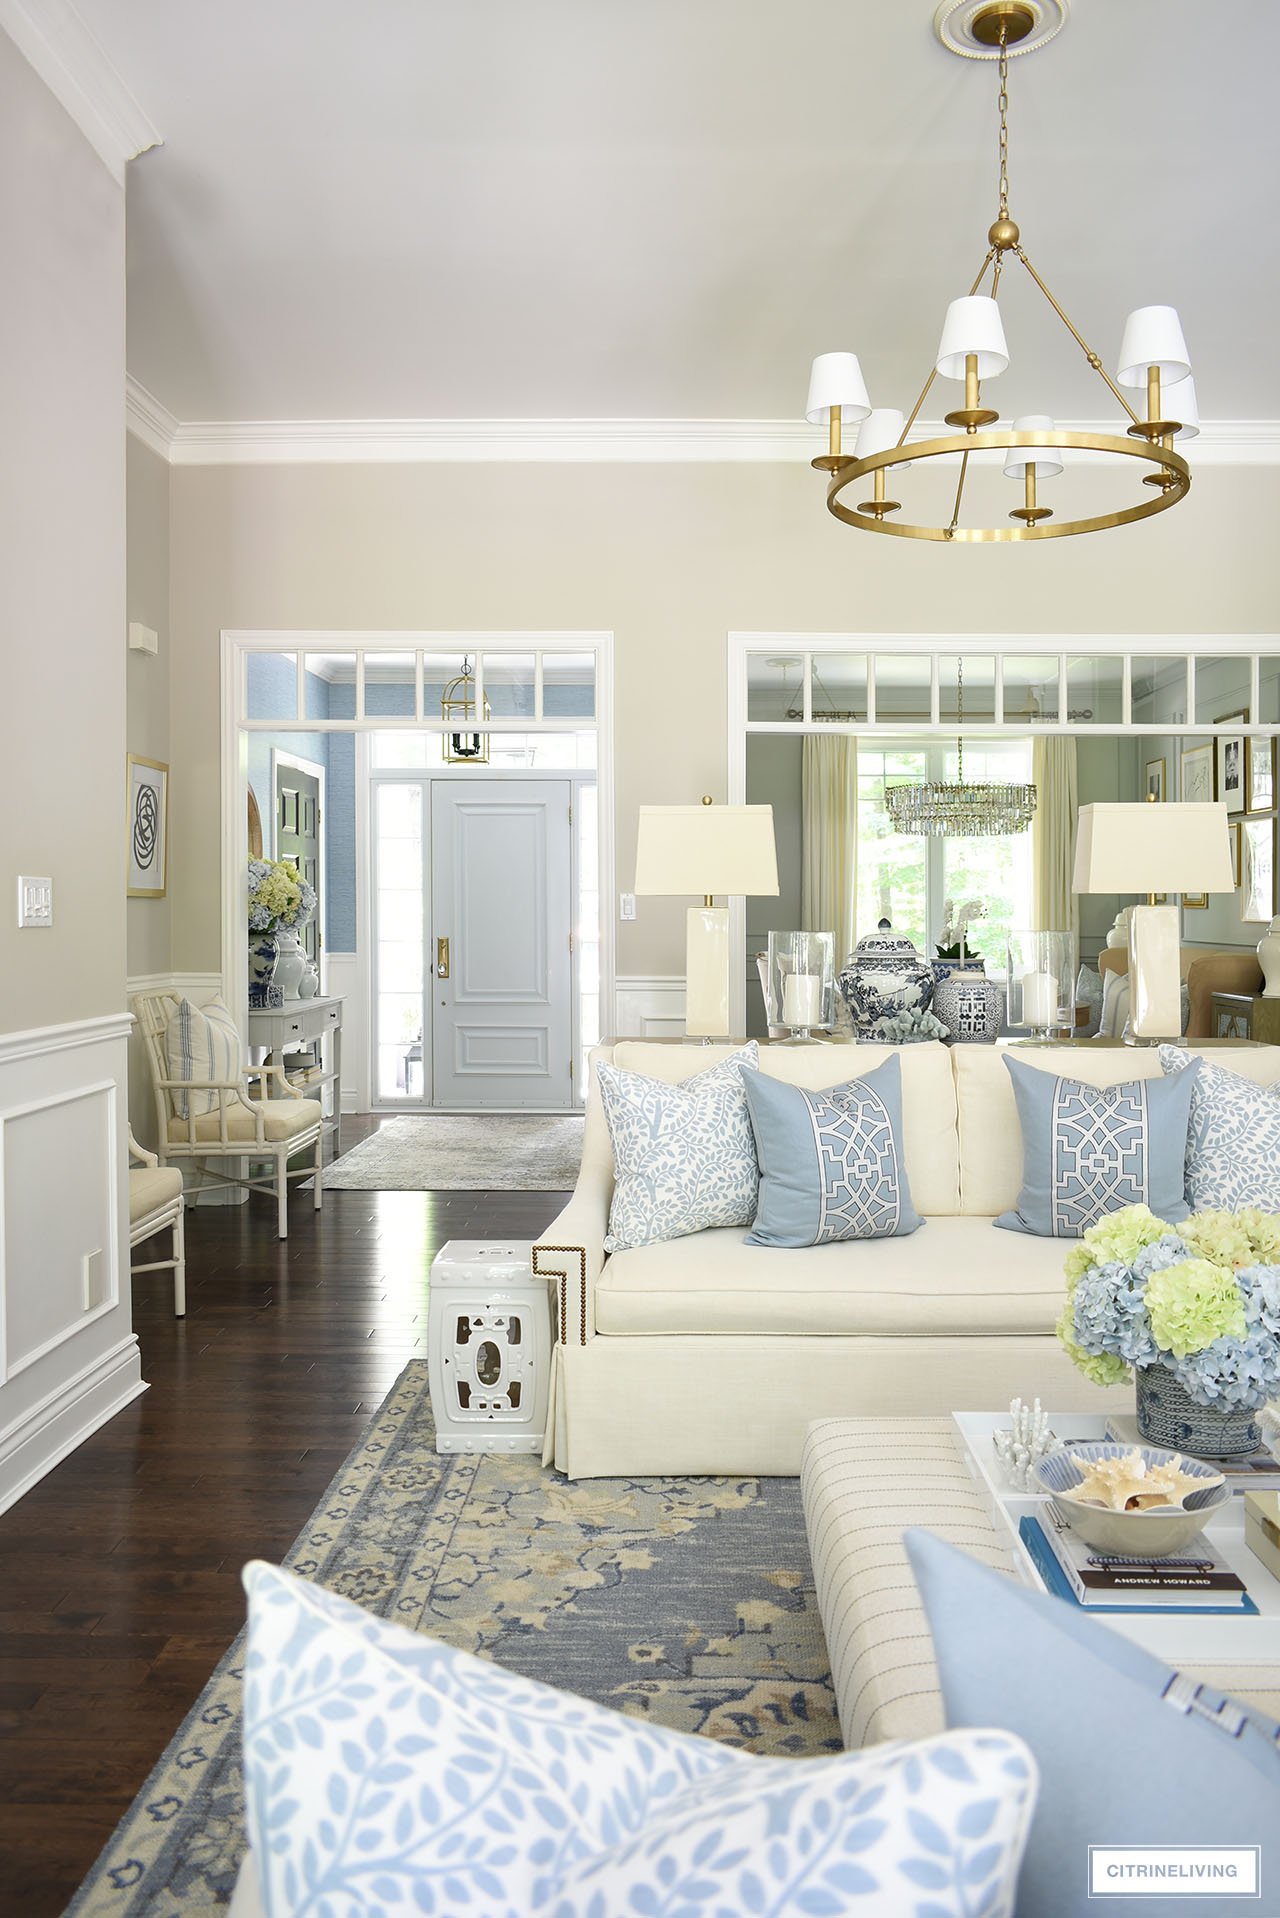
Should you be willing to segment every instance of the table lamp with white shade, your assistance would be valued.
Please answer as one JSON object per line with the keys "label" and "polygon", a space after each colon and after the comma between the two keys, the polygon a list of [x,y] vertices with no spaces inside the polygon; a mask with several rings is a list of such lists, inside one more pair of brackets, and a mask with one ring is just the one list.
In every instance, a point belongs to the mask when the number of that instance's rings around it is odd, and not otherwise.
{"label": "table lamp with white shade", "polygon": [[686,1032],[694,1037],[725,1036],[730,1032],[730,960],[728,908],[714,906],[716,895],[775,895],[779,892],[772,808],[768,805],[715,806],[708,797],[700,805],[640,806],[634,891],[641,896],[702,895],[703,904],[688,908],[686,952]]}
{"label": "table lamp with white shade", "polygon": [[1090,803],[1080,807],[1073,884],[1076,893],[1147,894],[1147,904],[1133,907],[1129,934],[1129,974],[1131,986],[1131,1031],[1136,1039],[1151,1041],[1179,1036],[1182,1028],[1179,906],[1156,903],[1156,894],[1231,892],[1234,888],[1226,806],[1206,803],[1147,802]]}

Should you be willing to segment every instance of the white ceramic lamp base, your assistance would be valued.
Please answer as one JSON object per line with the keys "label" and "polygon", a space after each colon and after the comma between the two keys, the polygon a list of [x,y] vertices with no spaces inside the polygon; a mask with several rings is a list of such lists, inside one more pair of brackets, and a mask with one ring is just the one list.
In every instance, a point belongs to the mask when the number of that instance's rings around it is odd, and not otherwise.
{"label": "white ceramic lamp base", "polygon": [[685,1034],[701,1037],[727,1037],[730,1031],[730,964],[729,913],[727,908],[698,906],[689,908],[687,913]]}
{"label": "white ceramic lamp base", "polygon": [[1135,906],[1131,913],[1129,951],[1129,973],[1131,989],[1131,1029],[1135,1038],[1149,1042],[1180,1037],[1182,1026],[1179,909],[1174,904]]}

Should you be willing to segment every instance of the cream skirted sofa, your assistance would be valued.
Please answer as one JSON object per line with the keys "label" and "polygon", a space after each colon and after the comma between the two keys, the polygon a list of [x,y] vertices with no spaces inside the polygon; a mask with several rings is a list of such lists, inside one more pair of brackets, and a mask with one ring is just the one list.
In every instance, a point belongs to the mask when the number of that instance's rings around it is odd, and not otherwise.
{"label": "cream skirted sofa", "polygon": [[[1083,1379],[1052,1335],[1064,1292],[1063,1263],[1070,1242],[997,1229],[993,1218],[1017,1203],[1023,1168],[1021,1132],[1003,1046],[762,1046],[761,1072],[808,1089],[826,1088],[867,1072],[896,1050],[901,1062],[904,1156],[914,1204],[927,1222],[910,1236],[791,1249],[748,1245],[744,1227],[714,1229],[608,1256],[604,1249],[613,1183],[612,1152],[594,1069],[600,1061],[669,1082],[681,1081],[728,1056],[732,1047],[626,1042],[594,1050],[581,1173],[570,1203],[534,1246],[534,1268],[551,1282],[556,1338],[545,1459],[572,1477],[658,1473],[791,1475],[798,1472],[805,1427],[819,1417],[923,1415],[1004,1407],[1015,1394],[1066,1411],[1115,1410],[1115,1398]],[[1154,1049],[1081,1045],[1019,1048],[1019,1057],[1038,1069],[1102,1086],[1162,1074]],[[1210,1043],[1190,1047],[1263,1084],[1280,1080],[1280,1047],[1222,1049]]]}

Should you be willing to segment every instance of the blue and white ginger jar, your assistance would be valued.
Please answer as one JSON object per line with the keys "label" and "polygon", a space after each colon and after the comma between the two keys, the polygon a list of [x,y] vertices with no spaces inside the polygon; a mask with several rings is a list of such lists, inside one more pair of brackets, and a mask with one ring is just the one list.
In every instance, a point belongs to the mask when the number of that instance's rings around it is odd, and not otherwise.
{"label": "blue and white ginger jar", "polygon": [[931,965],[905,937],[894,934],[889,919],[881,919],[876,932],[860,939],[839,975],[838,982],[856,1030],[865,1031],[882,1018],[914,1010],[928,1010],[934,992],[934,974]]}

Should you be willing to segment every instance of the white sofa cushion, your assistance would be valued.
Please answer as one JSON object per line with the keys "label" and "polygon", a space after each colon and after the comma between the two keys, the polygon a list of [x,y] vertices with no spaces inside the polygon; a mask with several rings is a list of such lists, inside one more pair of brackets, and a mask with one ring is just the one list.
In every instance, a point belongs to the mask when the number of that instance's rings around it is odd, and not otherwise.
{"label": "white sofa cushion", "polygon": [[[806,1046],[768,1046],[760,1048],[760,1072],[808,1090],[824,1090],[866,1074],[892,1056],[901,1061],[904,1155],[913,1203],[921,1214],[933,1216],[955,1214],[960,1210],[955,1088],[949,1048],[935,1041],[900,1047],[862,1043],[855,1048],[817,1043]],[[669,1046],[630,1040],[599,1052],[620,1068],[677,1083],[731,1055],[736,1047]]]}
{"label": "white sofa cushion", "polygon": [[606,1262],[596,1290],[596,1329],[601,1335],[966,1336],[1044,1335],[1052,1332],[1063,1303],[1065,1243],[996,1231],[990,1218],[942,1217],[908,1237],[836,1243],[797,1250],[746,1245],[742,1229],[730,1228],[616,1254]]}

